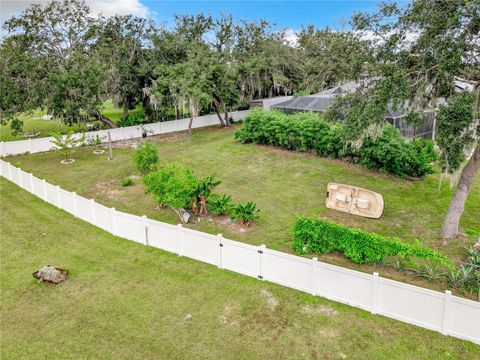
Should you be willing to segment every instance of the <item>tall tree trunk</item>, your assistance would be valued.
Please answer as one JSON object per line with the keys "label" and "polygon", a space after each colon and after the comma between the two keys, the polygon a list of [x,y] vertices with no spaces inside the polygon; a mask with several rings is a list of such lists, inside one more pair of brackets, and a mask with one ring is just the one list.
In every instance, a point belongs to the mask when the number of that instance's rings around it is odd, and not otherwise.
{"label": "tall tree trunk", "polygon": [[475,177],[480,168],[480,144],[477,144],[474,152],[467,164],[462,171],[458,184],[446,215],[444,221],[440,234],[444,239],[448,239],[457,235],[461,216],[464,211],[464,205]]}
{"label": "tall tree trunk", "polygon": [[123,104],[123,117],[124,119],[128,118],[129,112],[129,105],[128,100],[125,100]]}
{"label": "tall tree trunk", "polygon": [[104,116],[97,110],[96,110],[92,112],[91,111],[91,116],[98,120],[102,122],[111,128],[116,128],[119,126],[116,124],[111,120]]}
{"label": "tall tree trunk", "polygon": [[194,113],[193,108],[194,107],[190,106],[190,119],[188,127],[188,132],[190,137],[192,134],[192,126],[194,117]]}
{"label": "tall tree trunk", "polygon": [[222,127],[226,125],[223,120],[223,119],[221,115],[220,103],[214,96],[212,99],[212,103],[214,106],[217,116],[219,119],[220,123]]}
{"label": "tall tree trunk", "polygon": [[181,115],[179,106],[175,106],[176,118],[176,120],[180,120],[181,119]]}

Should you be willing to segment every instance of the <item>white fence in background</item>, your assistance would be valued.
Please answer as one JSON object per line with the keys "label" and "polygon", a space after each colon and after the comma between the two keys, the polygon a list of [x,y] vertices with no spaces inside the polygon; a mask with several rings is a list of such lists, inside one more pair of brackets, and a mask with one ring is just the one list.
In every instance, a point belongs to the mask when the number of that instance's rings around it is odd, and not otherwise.
{"label": "white fence in background", "polygon": [[343,303],[408,323],[480,344],[480,303],[453,296],[449,290],[442,293],[382,278],[376,273],[371,275],[320,262],[316,258],[308,259],[268,249],[264,246],[254,246],[226,239],[219,235],[213,235],[149,219],[145,216],[136,216],[109,208],[71,192],[66,191],[19,169],[0,159],[0,171],[2,176],[47,202],[83,220],[119,237],[188,257],[239,273],[268,281]]}
{"label": "white fence in background", "polygon": [[[190,119],[177,120],[153,123],[140,126],[134,126],[117,128],[83,133],[77,133],[73,136],[79,140],[85,133],[86,141],[98,139],[103,143],[108,142],[108,131],[113,141],[127,140],[137,138],[141,138],[144,130],[147,132],[148,136],[187,130]],[[11,155],[17,155],[27,153],[36,153],[49,151],[55,148],[51,141],[52,137],[41,138],[15,141],[0,142],[0,157]],[[193,119],[192,128],[197,128],[206,127],[219,124],[219,120],[216,114],[212,115],[200,116]],[[229,116],[235,121],[243,120],[250,110],[231,112]]]}

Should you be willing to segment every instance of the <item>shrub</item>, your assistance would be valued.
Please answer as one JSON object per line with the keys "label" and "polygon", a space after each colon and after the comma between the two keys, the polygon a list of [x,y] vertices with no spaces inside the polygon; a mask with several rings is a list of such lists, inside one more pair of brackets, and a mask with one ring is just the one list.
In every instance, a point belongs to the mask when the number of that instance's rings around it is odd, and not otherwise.
{"label": "shrub", "polygon": [[67,159],[69,158],[70,154],[74,152],[76,147],[83,143],[85,140],[85,134],[83,134],[81,138],[75,138],[73,130],[70,130],[66,135],[62,135],[61,133],[57,131],[52,133],[53,140],[50,141],[55,147],[55,151],[60,153]]}
{"label": "shrub", "polygon": [[213,195],[211,200],[210,198],[207,202],[209,206],[212,213],[216,215],[226,215],[230,214],[233,209],[232,199],[231,196],[227,196],[225,193],[221,198],[219,195],[215,194]]}
{"label": "shrub", "polygon": [[421,154],[416,153],[413,143],[408,143],[401,136],[398,130],[389,124],[384,129],[378,138],[374,139],[367,136],[359,150],[359,163],[364,166],[371,169],[376,169],[399,176],[404,176],[421,177],[434,171]]}
{"label": "shrub", "polygon": [[409,261],[413,257],[432,261],[450,268],[453,268],[452,262],[446,257],[429,249],[423,248],[417,245],[412,245],[406,244],[397,239],[378,235],[321,220],[314,219],[306,217],[301,217],[297,219],[293,229],[294,241],[293,248],[298,254],[311,253],[328,253],[332,251],[338,251],[343,253],[347,258],[356,263],[369,263],[383,260],[387,256],[399,256]]}
{"label": "shrub", "polygon": [[240,220],[241,224],[249,226],[258,218],[259,209],[256,209],[256,204],[252,202],[248,202],[246,203],[240,203],[233,207],[232,219],[236,219]]}
{"label": "shrub", "polygon": [[194,199],[193,203],[192,208],[195,214],[202,216],[208,214],[207,207],[207,200],[211,194],[214,188],[219,185],[221,181],[212,176],[208,176],[203,179],[200,179],[196,188],[194,192]]}
{"label": "shrub", "polygon": [[117,125],[120,127],[125,127],[144,124],[148,122],[145,116],[145,112],[142,110],[139,111],[134,113],[130,113],[128,117],[127,118],[123,118],[123,116],[118,122],[117,120]]}
{"label": "shrub", "polygon": [[199,183],[199,181],[195,175],[189,170],[181,165],[173,164],[165,164],[156,171],[150,173],[143,178],[143,182],[146,187],[146,193],[151,193],[155,198],[156,202],[163,206],[167,206],[175,209],[186,208],[191,206],[196,189]]}
{"label": "shrub", "polygon": [[158,150],[154,144],[148,141],[140,144],[138,146],[134,153],[133,158],[135,167],[142,173],[147,173],[155,168],[158,162]]}
{"label": "shrub", "polygon": [[422,146],[417,143],[407,143],[393,126],[387,125],[378,138],[366,138],[359,150],[354,150],[350,143],[343,140],[342,134],[345,130],[343,124],[327,122],[314,113],[298,113],[291,115],[276,111],[267,112],[260,109],[255,109],[244,119],[244,127],[235,133],[235,138],[244,143],[253,143],[276,146],[289,150],[304,152],[313,152],[321,156],[334,158],[349,157],[366,167],[391,173],[398,176],[407,176],[420,177],[433,171],[428,163],[431,159],[430,147]]}
{"label": "shrub", "polygon": [[133,179],[129,178],[124,178],[126,179],[123,179],[121,183],[124,187],[133,185]]}

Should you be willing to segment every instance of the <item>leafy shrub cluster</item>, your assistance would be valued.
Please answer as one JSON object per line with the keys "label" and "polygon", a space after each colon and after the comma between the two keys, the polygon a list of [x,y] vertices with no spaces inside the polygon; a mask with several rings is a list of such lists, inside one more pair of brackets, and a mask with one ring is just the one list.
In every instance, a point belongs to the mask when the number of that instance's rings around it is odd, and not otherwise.
{"label": "leafy shrub cluster", "polygon": [[299,254],[310,253],[328,253],[332,251],[338,251],[343,253],[347,258],[356,263],[369,263],[381,261],[386,257],[392,257],[397,256],[409,262],[414,258],[429,260],[449,268],[453,268],[452,262],[446,257],[434,251],[415,245],[406,244],[397,239],[386,237],[321,220],[314,219],[306,217],[301,217],[297,219],[293,229],[294,239],[293,249]]}
{"label": "leafy shrub cluster", "polygon": [[123,116],[118,122],[117,120],[117,125],[120,127],[125,127],[145,124],[150,122],[145,115],[145,112],[142,110],[134,113],[130,113],[127,118],[123,118]]}
{"label": "leafy shrub cluster", "polygon": [[344,127],[341,123],[332,123],[319,118],[317,114],[311,113],[298,113],[291,115],[276,111],[264,111],[260,109],[255,109],[244,119],[244,127],[235,133],[235,137],[243,143],[255,143],[275,146],[290,150],[315,153],[321,156],[335,158],[348,158],[353,162],[358,162],[362,165],[372,169],[376,169],[399,176],[421,177],[433,171],[432,167],[428,164],[431,159],[431,155],[420,142],[406,142],[392,125],[387,125],[381,134],[376,138],[367,137],[360,148],[356,149],[343,139],[342,134]]}
{"label": "leafy shrub cluster", "polygon": [[144,174],[145,174],[154,169],[158,162],[159,157],[158,156],[158,148],[152,143],[147,141],[138,145],[134,153],[133,157],[135,166],[137,170]]}
{"label": "leafy shrub cluster", "polygon": [[180,209],[191,209],[196,215],[201,216],[207,215],[209,207],[213,214],[218,215],[229,215],[234,219],[239,219],[242,224],[251,225],[258,217],[258,210],[253,202],[234,204],[231,197],[226,195],[221,196],[213,193],[215,187],[222,182],[211,175],[204,178],[198,178],[192,171],[181,165],[175,164],[163,164],[155,171],[149,173],[143,178],[143,182],[146,187],[146,193],[152,194],[155,198],[156,202],[163,206],[167,206],[173,209],[179,216],[183,220]]}

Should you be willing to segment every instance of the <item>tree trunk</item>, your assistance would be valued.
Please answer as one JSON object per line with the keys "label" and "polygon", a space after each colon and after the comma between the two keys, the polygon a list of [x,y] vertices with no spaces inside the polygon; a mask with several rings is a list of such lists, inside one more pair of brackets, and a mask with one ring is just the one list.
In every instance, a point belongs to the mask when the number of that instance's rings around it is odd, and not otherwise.
{"label": "tree trunk", "polygon": [[476,174],[480,168],[480,144],[477,144],[474,152],[467,164],[462,171],[457,187],[448,209],[440,234],[442,238],[449,239],[457,235],[461,216],[463,213],[465,203]]}
{"label": "tree trunk", "polygon": [[188,127],[188,132],[190,137],[192,134],[192,126],[194,117],[194,113],[192,107],[190,107],[190,119]]}
{"label": "tree trunk", "polygon": [[94,110],[96,111],[91,112],[91,116],[98,120],[102,122],[111,128],[118,128],[118,125],[116,124],[111,120],[102,115],[98,110]]}
{"label": "tree trunk", "polygon": [[220,123],[222,127],[226,125],[225,124],[221,115],[220,103],[214,96],[212,99],[213,106],[214,105],[217,116],[219,119]]}
{"label": "tree trunk", "polygon": [[128,118],[129,112],[129,107],[128,100],[126,100],[125,102],[124,100],[123,109],[123,119],[124,119]]}
{"label": "tree trunk", "polygon": [[180,120],[181,118],[180,108],[177,106],[175,106],[176,118],[176,120]]}
{"label": "tree trunk", "polygon": [[225,110],[225,120],[226,126],[231,126],[229,119],[229,115],[228,110]]}

